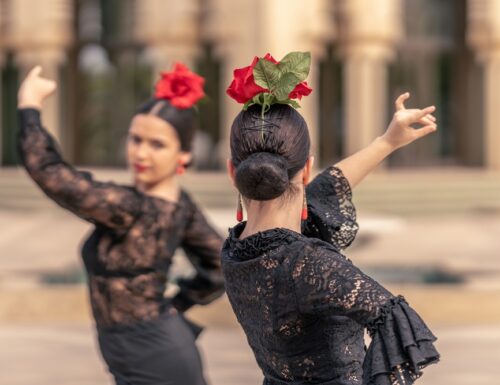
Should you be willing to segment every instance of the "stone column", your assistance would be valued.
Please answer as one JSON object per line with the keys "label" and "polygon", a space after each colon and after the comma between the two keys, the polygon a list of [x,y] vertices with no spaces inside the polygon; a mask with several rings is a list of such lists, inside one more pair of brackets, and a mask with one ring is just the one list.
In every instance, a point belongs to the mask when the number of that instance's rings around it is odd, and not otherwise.
{"label": "stone column", "polygon": [[340,0],[339,5],[339,32],[345,66],[344,76],[345,134],[345,154],[349,155],[367,145],[383,132],[388,122],[387,109],[388,92],[387,71],[387,63],[394,57],[397,43],[402,37],[403,29],[402,0]]}
{"label": "stone column", "polygon": [[155,74],[154,81],[158,79],[159,72],[169,70],[174,62],[178,61],[192,67],[199,52],[199,21],[200,9],[198,0],[141,0],[135,2],[134,36],[138,43],[147,47],[145,53],[152,65]]}
{"label": "stone column", "polygon": [[[20,68],[20,74],[21,80],[33,66],[40,64],[43,68],[42,75],[57,81],[60,87],[59,71],[61,66],[66,60],[67,49],[73,41],[72,19],[73,15],[73,0],[46,0],[42,2],[35,0],[7,0],[8,6],[5,14],[7,21],[5,31],[6,40],[14,52],[14,58]],[[45,101],[43,108],[43,119],[47,129],[53,133],[57,139],[61,139],[59,92]]]}
{"label": "stone column", "polygon": [[500,88],[500,2],[496,0],[469,0],[467,17],[468,25],[467,37],[468,43],[474,51],[476,59],[483,69],[483,112],[484,130],[483,138],[484,160],[485,166],[490,170],[500,171],[500,113],[498,91]]}
{"label": "stone column", "polygon": [[309,0],[306,5],[302,0],[275,0],[271,2],[263,0],[249,2],[242,0],[208,0],[208,5],[203,25],[203,36],[215,44],[217,53],[223,62],[222,85],[221,90],[224,94],[222,100],[222,131],[220,147],[221,160],[225,160],[229,155],[228,141],[231,123],[242,107],[227,97],[225,91],[232,78],[232,71],[236,68],[249,65],[254,56],[262,56],[269,52],[278,60],[290,51],[311,51],[313,59],[311,72],[307,80],[314,92],[300,102],[301,106],[300,112],[308,122],[314,153],[316,152],[318,136],[318,99],[319,95],[318,82],[318,63],[324,52],[325,43],[334,38],[333,11],[333,2],[326,0]]}
{"label": "stone column", "polygon": [[[0,168],[2,164],[3,154],[2,155],[3,147],[3,134],[2,130],[3,124],[3,116],[2,112],[3,100],[2,88],[3,86],[2,81],[2,77],[0,76]],[[0,33],[0,74],[4,64],[4,51],[3,53],[4,48],[3,33]],[[3,3],[4,2],[0,1],[0,32],[5,30],[5,20],[3,7]]]}
{"label": "stone column", "polygon": [[234,69],[247,66],[255,55],[264,55],[261,51],[262,32],[260,28],[259,9],[262,5],[260,0],[250,2],[239,0],[207,0],[202,21],[202,35],[205,40],[213,44],[214,48],[214,53],[221,61],[221,83],[220,87],[221,113],[220,141],[217,145],[220,165],[224,167],[225,162],[229,157],[229,136],[231,124],[234,118],[241,110],[241,106],[227,96],[225,92],[232,79]]}

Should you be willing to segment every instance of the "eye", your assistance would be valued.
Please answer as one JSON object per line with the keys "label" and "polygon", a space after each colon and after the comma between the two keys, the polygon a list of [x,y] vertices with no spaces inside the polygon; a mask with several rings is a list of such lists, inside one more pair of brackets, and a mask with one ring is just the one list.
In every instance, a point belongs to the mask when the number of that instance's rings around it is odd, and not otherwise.
{"label": "eye", "polygon": [[135,144],[140,144],[142,140],[139,136],[134,135],[130,135],[129,138],[130,141]]}
{"label": "eye", "polygon": [[161,141],[157,140],[152,140],[151,143],[151,147],[155,149],[161,149],[166,147],[166,144]]}

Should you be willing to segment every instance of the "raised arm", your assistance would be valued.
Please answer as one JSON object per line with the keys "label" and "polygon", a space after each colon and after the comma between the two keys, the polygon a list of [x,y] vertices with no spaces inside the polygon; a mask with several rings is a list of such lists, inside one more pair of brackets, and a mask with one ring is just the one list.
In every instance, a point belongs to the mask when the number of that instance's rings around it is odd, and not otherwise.
{"label": "raised arm", "polygon": [[191,217],[186,227],[182,243],[182,246],[189,260],[195,268],[196,274],[193,278],[187,279],[182,279],[178,282],[180,289],[179,293],[173,298],[173,305],[179,310],[184,311],[196,304],[201,305],[207,304],[221,296],[224,291],[223,277],[222,277],[220,256],[222,245],[222,238],[212,226],[207,221],[202,213],[196,205],[191,202]]}
{"label": "raised arm", "polygon": [[[404,103],[410,96],[409,92],[399,96],[395,102],[395,113],[386,131],[383,135],[378,137],[370,144],[361,150],[334,165],[341,169],[348,180],[352,188],[356,186],[388,156],[394,151],[411,143],[437,130],[436,119],[432,114],[435,110],[435,106],[431,106],[421,109],[406,109]],[[415,129],[411,126],[417,123],[423,127]]]}
{"label": "raised arm", "polygon": [[62,159],[54,139],[42,126],[39,110],[44,99],[54,92],[56,85],[53,81],[40,77],[41,67],[35,67],[23,82],[18,95],[19,117],[20,126],[18,140],[18,148],[23,165],[33,180],[37,183],[44,193],[58,204],[86,220],[113,228],[121,228],[130,226],[141,212],[143,196],[134,189],[109,183],[105,183],[94,181],[90,173],[78,171]]}

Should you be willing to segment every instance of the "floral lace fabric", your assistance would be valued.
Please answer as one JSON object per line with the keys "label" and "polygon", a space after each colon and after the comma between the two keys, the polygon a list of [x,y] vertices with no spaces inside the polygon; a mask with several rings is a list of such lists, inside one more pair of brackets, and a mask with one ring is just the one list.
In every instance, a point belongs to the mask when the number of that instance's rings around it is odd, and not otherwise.
{"label": "floral lace fabric", "polygon": [[[88,277],[91,305],[97,325],[103,327],[133,323],[137,321],[155,319],[171,304],[182,311],[195,304],[206,304],[223,294],[223,281],[220,266],[220,253],[222,239],[208,223],[199,209],[183,190],[178,202],[172,202],[143,194],[132,187],[117,185],[113,183],[95,181],[90,173],[78,171],[63,160],[52,137],[41,125],[39,111],[34,109],[24,109],[20,111],[19,151],[21,159],[30,176],[51,199],[64,208],[95,225],[95,229],[83,245],[82,254]],[[194,278],[181,280],[179,293],[171,300],[164,297],[168,272],[175,250],[179,247],[183,248],[196,271]]]}
{"label": "floral lace fabric", "polygon": [[[301,234],[282,228],[267,230],[240,240],[239,236],[245,227],[245,222],[231,229],[222,251],[222,265],[228,297],[263,373],[265,385],[303,384],[348,385],[363,385],[410,384],[421,375],[422,368],[438,360],[439,355],[432,344],[435,338],[422,320],[407,304],[402,297],[396,297],[374,280],[362,272],[338,251],[353,241],[357,228],[349,184],[338,168],[328,168],[308,186],[307,195],[311,215]],[[370,331],[372,341],[366,352],[363,338],[365,327]]]}
{"label": "floral lace fabric", "polygon": [[333,166],[328,168],[315,177],[311,183],[306,187],[306,194],[308,205],[308,218],[303,224],[302,232],[305,236],[310,237],[318,238],[330,243],[340,250],[344,249],[350,245],[354,240],[359,227],[356,221],[356,211],[352,201],[352,192],[348,180],[343,176],[342,171],[338,168]]}

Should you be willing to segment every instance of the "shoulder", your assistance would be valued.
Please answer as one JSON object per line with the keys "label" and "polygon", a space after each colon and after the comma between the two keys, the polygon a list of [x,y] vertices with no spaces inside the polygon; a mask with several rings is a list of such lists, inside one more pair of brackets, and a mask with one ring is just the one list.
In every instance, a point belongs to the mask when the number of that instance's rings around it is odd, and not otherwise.
{"label": "shoulder", "polygon": [[327,270],[335,269],[347,266],[352,266],[352,262],[335,247],[329,243],[315,238],[309,238],[305,237],[301,240],[298,240],[296,244],[290,244],[291,250],[295,250],[295,257],[293,263],[294,276],[298,271],[307,270],[313,271],[318,270]]}
{"label": "shoulder", "polygon": [[190,193],[186,190],[182,188],[180,190],[178,202],[181,207],[187,209],[189,209],[195,211],[199,210],[198,206],[195,200]]}
{"label": "shoulder", "polygon": [[351,262],[347,257],[342,254],[338,248],[330,243],[318,238],[311,238],[304,236],[303,245],[304,249],[308,251],[308,253],[311,257],[322,258],[331,258]]}

